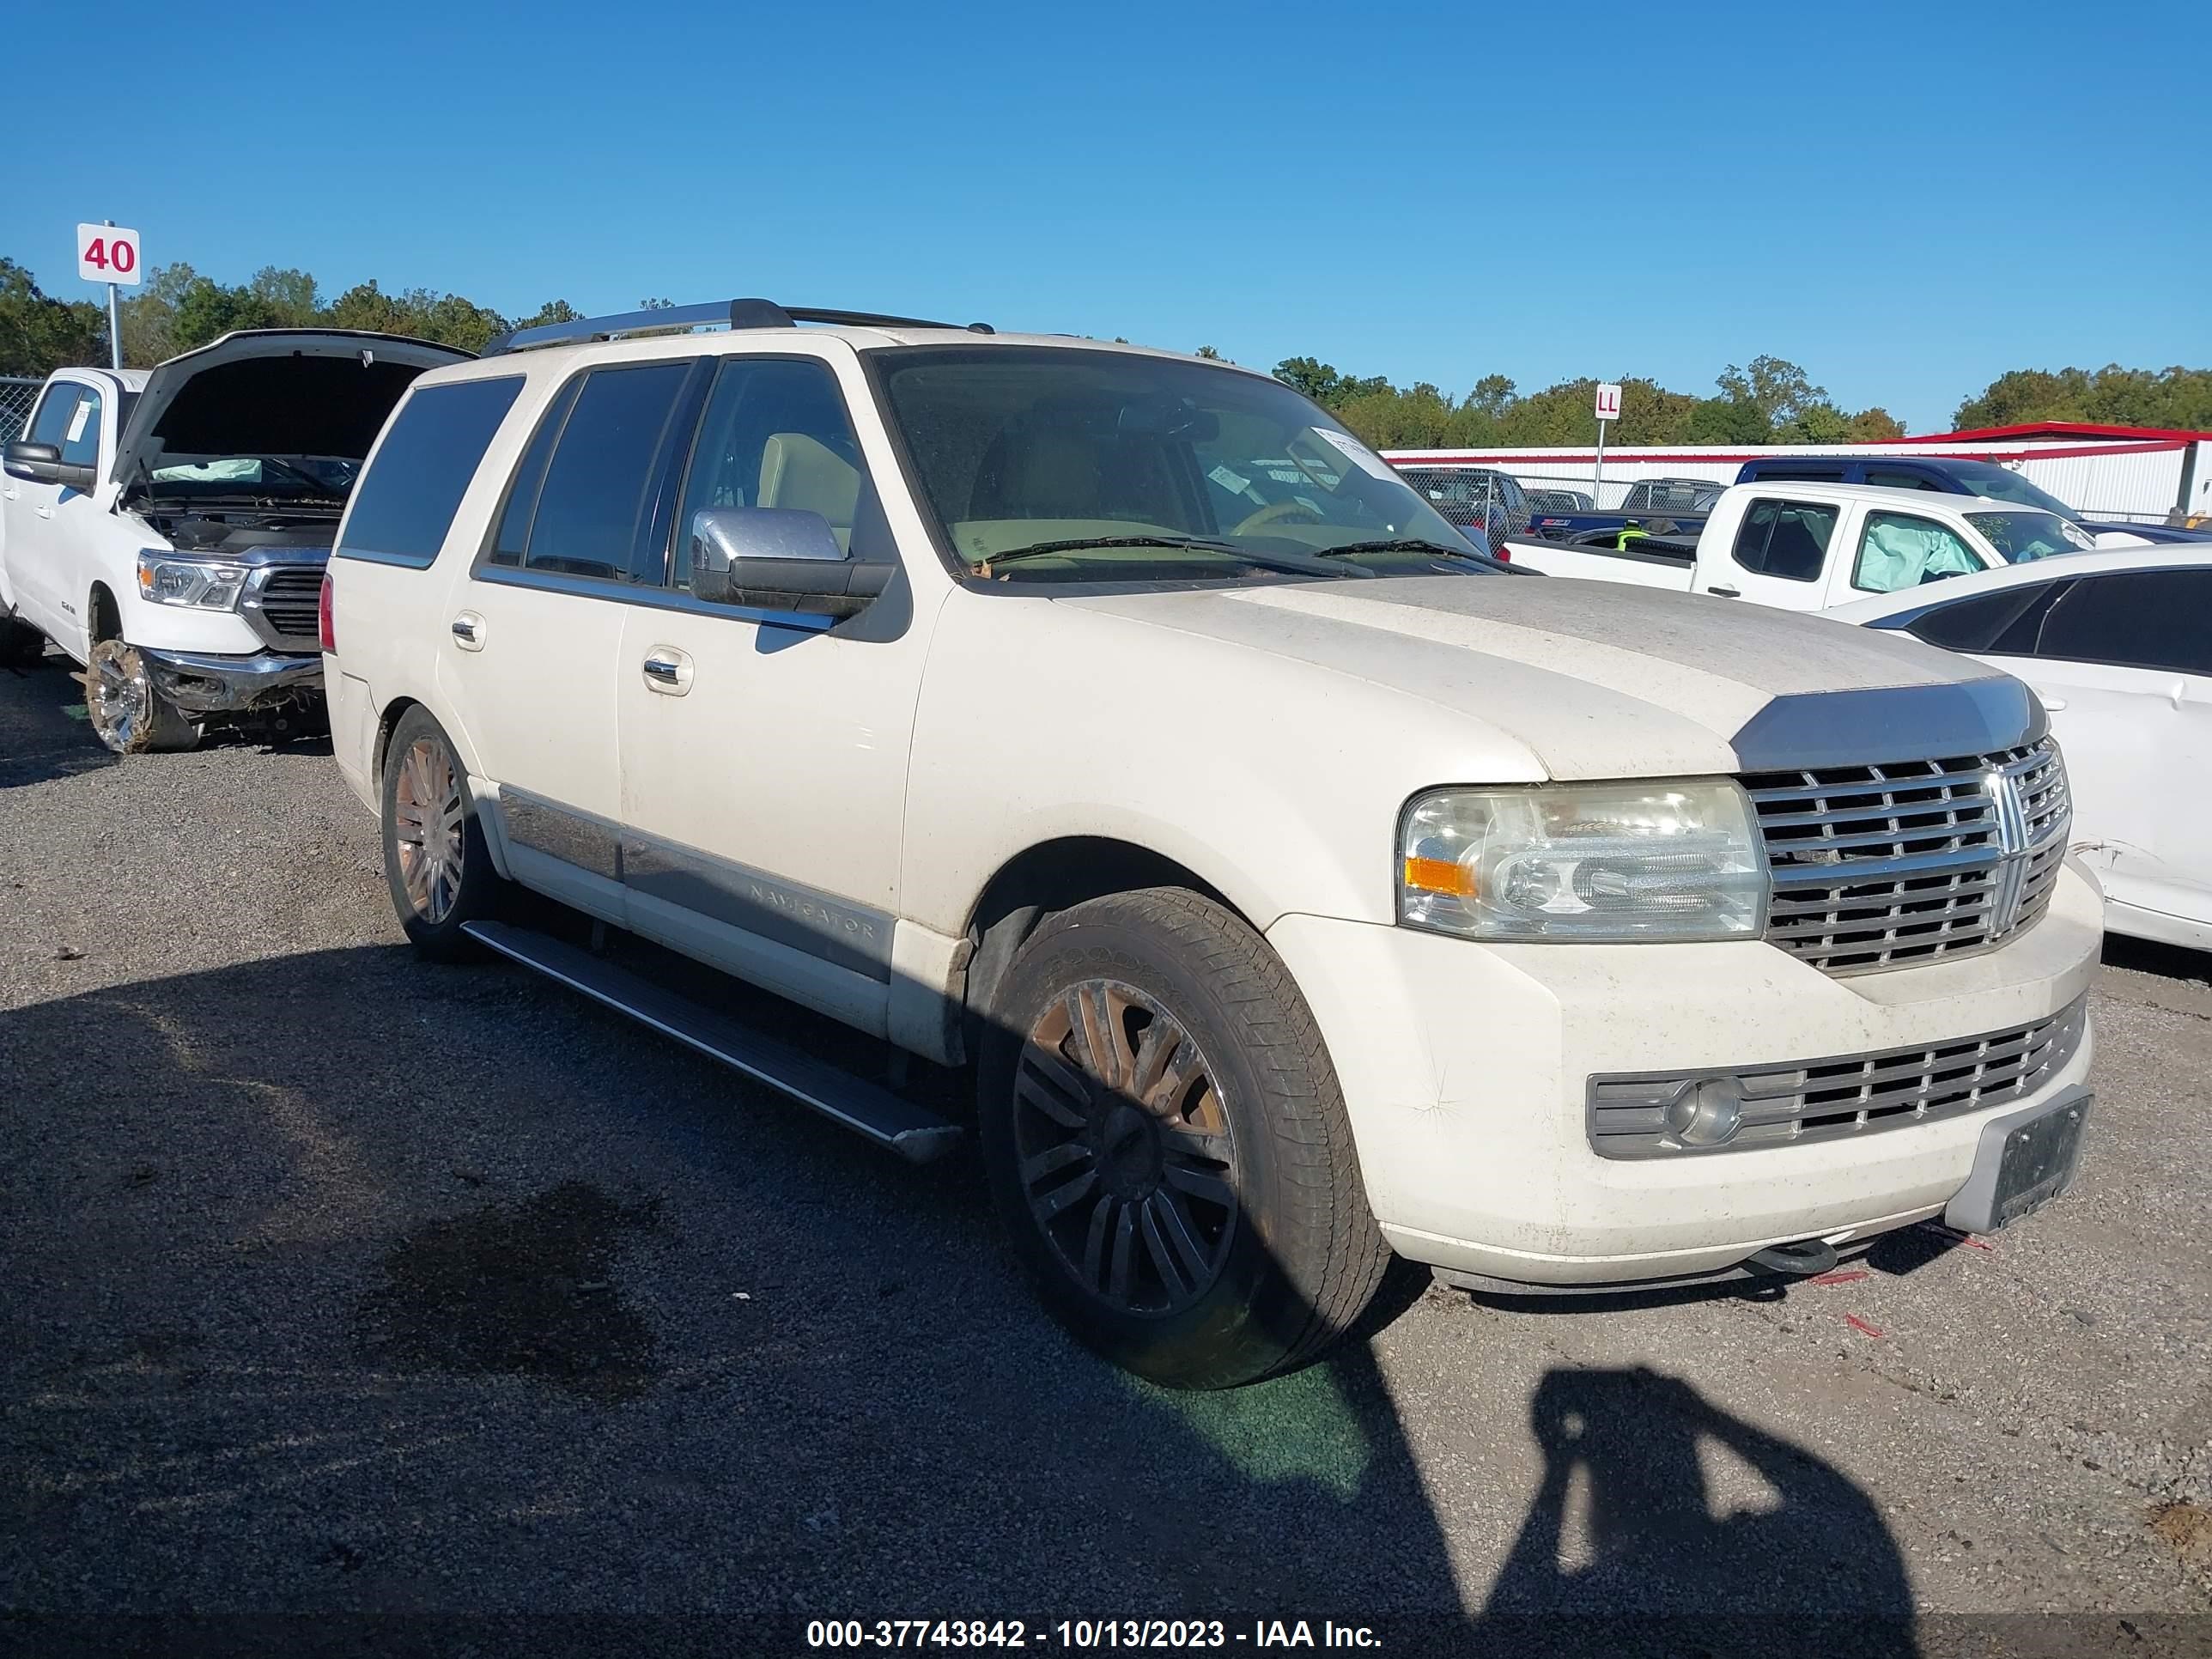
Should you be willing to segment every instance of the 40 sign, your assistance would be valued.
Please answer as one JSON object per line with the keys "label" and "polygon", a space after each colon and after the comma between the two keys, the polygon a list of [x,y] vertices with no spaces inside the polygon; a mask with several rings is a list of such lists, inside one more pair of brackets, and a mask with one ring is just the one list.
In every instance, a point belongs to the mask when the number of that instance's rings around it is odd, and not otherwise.
{"label": "40 sign", "polygon": [[142,283],[139,234],[136,230],[106,224],[80,223],[77,228],[79,277],[85,282],[133,286]]}

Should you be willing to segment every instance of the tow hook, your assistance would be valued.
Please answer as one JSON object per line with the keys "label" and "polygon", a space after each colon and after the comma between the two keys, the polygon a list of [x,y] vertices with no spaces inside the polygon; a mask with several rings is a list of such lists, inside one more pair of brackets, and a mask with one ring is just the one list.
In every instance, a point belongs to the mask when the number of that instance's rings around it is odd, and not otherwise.
{"label": "tow hook", "polygon": [[1835,1247],[1822,1240],[1815,1238],[1770,1246],[1748,1257],[1743,1266],[1753,1273],[1786,1277],[1814,1277],[1835,1270],[1838,1259]]}

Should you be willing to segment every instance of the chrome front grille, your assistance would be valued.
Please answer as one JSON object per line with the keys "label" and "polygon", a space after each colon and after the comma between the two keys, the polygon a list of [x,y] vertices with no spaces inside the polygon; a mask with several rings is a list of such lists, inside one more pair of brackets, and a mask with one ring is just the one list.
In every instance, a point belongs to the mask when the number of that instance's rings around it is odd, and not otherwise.
{"label": "chrome front grille", "polygon": [[260,624],[256,629],[271,644],[283,649],[319,648],[319,604],[324,568],[319,564],[277,566],[270,568],[256,592]]}
{"label": "chrome front grille", "polygon": [[[1589,1087],[1589,1132],[1593,1148],[1603,1157],[1634,1158],[1730,1152],[1849,1136],[1906,1127],[2018,1100],[2043,1087],[2079,1051],[2086,1030],[2086,995],[2054,1016],[1978,1036],[1925,1047],[1721,1073],[1593,1076]],[[1690,1145],[1670,1125],[1688,1121],[1692,1092],[1717,1077],[1741,1099],[1741,1127],[1719,1145]]]}
{"label": "chrome front grille", "polygon": [[1915,965],[1989,946],[2040,915],[2050,902],[2067,845],[2070,806],[2064,764],[2054,743],[2047,739],[1993,754],[1748,776],[1743,778],[1764,837],[1773,886],[1765,933],[1770,942],[1833,975]]}

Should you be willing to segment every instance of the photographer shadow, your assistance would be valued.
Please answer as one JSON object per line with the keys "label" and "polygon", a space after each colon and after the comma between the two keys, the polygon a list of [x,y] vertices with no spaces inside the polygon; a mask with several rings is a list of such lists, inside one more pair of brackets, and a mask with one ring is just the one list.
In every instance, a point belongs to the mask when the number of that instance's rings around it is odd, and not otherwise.
{"label": "photographer shadow", "polygon": [[1662,1651],[1674,1637],[1708,1651],[1763,1650],[1784,1626],[1814,1652],[1903,1657],[1917,1653],[1912,1596],[1901,1552],[1870,1497],[1831,1463],[1715,1406],[1686,1381],[1642,1368],[1554,1368],[1530,1396],[1529,1425],[1545,1460],[1540,1486],[1490,1592],[1481,1620],[1492,1632],[1571,1629],[1575,1650]]}

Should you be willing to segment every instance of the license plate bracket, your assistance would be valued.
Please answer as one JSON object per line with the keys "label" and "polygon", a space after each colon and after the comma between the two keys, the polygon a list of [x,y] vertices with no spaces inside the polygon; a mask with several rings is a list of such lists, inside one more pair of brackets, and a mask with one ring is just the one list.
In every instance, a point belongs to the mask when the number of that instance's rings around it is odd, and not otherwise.
{"label": "license plate bracket", "polygon": [[2035,1212],[2069,1188],[2077,1170],[2083,1132],[2094,1098],[2090,1090],[2077,1085],[2063,1091],[2051,1100],[1994,1117],[1984,1124],[1969,1179],[1948,1206],[1943,1218],[1947,1224],[1963,1232],[1992,1233]]}

